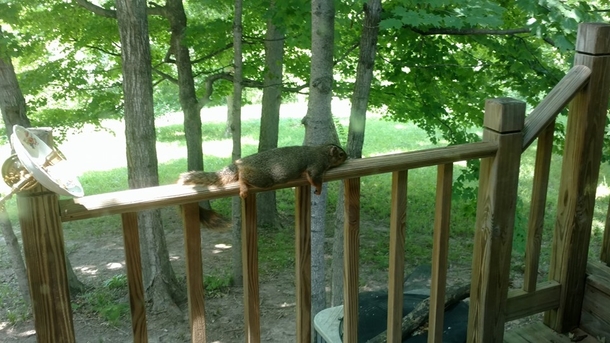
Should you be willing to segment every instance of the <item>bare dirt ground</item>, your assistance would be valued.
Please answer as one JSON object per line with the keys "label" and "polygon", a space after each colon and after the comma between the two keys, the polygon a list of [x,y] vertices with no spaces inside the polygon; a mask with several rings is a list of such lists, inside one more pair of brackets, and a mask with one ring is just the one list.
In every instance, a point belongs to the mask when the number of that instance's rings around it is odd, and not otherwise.
{"label": "bare dirt ground", "polygon": [[[294,270],[288,269],[281,271],[274,271],[273,275],[262,273],[260,283],[261,338],[263,342],[295,342],[295,326],[296,310],[295,305]],[[101,280],[107,280],[116,274],[125,274],[123,242],[121,235],[105,236],[77,242],[68,242],[67,250],[71,261],[80,280],[89,285],[99,285]],[[206,318],[206,333],[208,342],[228,343],[244,341],[243,314],[243,295],[241,287],[234,286],[221,295],[205,298]],[[111,325],[100,317],[75,310],[74,317],[76,342],[132,342],[130,319],[129,315],[117,325]],[[147,319],[149,342],[190,342],[187,303],[181,304],[182,316],[177,317],[163,313],[155,313],[147,312]],[[231,251],[225,247],[231,246],[231,233],[202,230],[202,250],[204,265],[204,272],[224,268],[231,270]],[[37,342],[32,317],[11,326],[6,320],[6,309],[2,308],[0,312],[0,342]],[[179,278],[184,277],[184,259],[183,238],[179,221],[175,218],[165,218],[164,223],[174,228],[166,230],[168,247],[174,269]],[[1,268],[0,273],[0,282],[18,287],[11,268]],[[8,258],[5,252],[0,255],[2,259]]]}

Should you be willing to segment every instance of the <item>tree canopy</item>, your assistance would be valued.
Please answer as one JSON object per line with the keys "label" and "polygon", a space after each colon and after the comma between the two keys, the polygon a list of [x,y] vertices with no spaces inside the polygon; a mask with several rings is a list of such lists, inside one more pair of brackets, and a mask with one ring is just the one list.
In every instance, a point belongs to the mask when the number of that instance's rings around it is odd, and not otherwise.
{"label": "tree canopy", "polygon": [[[484,98],[513,95],[534,105],[571,66],[577,23],[602,20],[609,5],[607,0],[590,1],[576,0],[561,1],[441,0],[422,2],[407,0],[391,0],[383,3],[376,61],[369,106],[381,110],[389,119],[414,122],[427,131],[432,140],[444,139],[451,144],[477,139],[467,128],[481,125]],[[98,7],[85,0],[64,1],[2,0],[0,4],[0,21],[4,34],[0,43],[0,52],[9,54],[13,59],[33,124],[57,127],[78,127],[84,123],[98,124],[103,118],[116,118],[122,116],[120,46],[113,1],[97,1]],[[265,32],[268,18],[285,34],[283,97],[296,92],[307,93],[311,52],[310,4],[292,0],[277,2],[272,7],[268,0],[244,3],[243,52],[243,86],[263,88]],[[185,1],[184,8],[189,22],[183,37],[190,52],[197,97],[202,105],[221,104],[232,89],[232,1]],[[336,5],[334,59],[334,95],[346,99],[351,96],[356,71],[360,30],[364,18],[363,1],[338,1]],[[157,112],[177,108],[177,70],[172,50],[170,25],[163,13],[164,5],[148,1],[151,50]]]}

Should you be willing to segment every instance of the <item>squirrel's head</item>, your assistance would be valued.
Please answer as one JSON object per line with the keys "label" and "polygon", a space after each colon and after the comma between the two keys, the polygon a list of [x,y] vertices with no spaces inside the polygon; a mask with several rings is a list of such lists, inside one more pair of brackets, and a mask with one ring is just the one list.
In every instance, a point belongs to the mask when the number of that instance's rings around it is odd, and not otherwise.
{"label": "squirrel's head", "polygon": [[330,151],[331,161],[331,167],[335,167],[340,165],[345,162],[346,158],[347,160],[347,155],[345,151],[340,147],[338,145],[330,144],[329,146],[330,148],[329,153]]}

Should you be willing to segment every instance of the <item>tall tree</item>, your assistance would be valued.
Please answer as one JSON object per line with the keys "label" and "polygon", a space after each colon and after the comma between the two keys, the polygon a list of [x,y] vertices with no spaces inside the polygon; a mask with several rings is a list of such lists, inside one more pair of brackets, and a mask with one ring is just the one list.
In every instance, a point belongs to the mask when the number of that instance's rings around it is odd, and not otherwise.
{"label": "tall tree", "polygon": [[[301,120],[306,129],[304,145],[318,145],[328,143],[339,144],[338,137],[332,116],[331,107],[333,80],[334,22],[335,13],[333,0],[312,0],[311,5],[312,20],[311,25],[312,38],[311,43],[311,68],[310,91],[308,102],[307,115]],[[327,187],[325,183],[320,195],[312,194],[311,245],[312,264],[311,283],[312,303],[311,314],[315,314],[326,307],[324,244],[325,219],[327,194]]]}
{"label": "tall tree", "polygon": [[[232,135],[233,148],[232,149],[232,160],[234,161],[241,158],[241,117],[242,95],[242,78],[243,72],[242,39],[243,31],[242,20],[243,4],[242,0],[235,0],[233,28],[234,39],[233,43],[234,53],[234,67],[233,90],[232,101],[228,104],[231,108],[230,114],[231,120],[231,124],[230,128]],[[233,270],[234,280],[236,284],[241,284],[242,278],[241,232],[241,198],[236,196],[232,198],[233,236],[233,246],[235,247],[233,257]]]}
{"label": "tall tree", "polygon": [[[284,48],[284,35],[281,29],[274,23],[275,5],[275,1],[271,0],[270,5],[268,18],[264,44],[265,50],[265,71],[263,81],[263,91],[261,111],[261,119],[258,152],[276,148],[278,145],[279,127],[279,121],[282,91],[283,62]],[[275,191],[261,192],[257,194],[257,219],[259,225],[272,227],[277,225],[277,218],[276,195]]]}
{"label": "tall tree", "polygon": [[[11,136],[13,129],[13,125],[18,124],[26,127],[30,127],[30,122],[26,115],[26,104],[17,79],[8,49],[8,44],[4,43],[9,41],[4,35],[0,26],[0,110],[4,121],[7,138]],[[30,296],[25,265],[21,252],[21,248],[5,209],[4,204],[0,204],[0,226],[7,245],[12,267],[15,273],[19,288],[23,298],[26,304],[30,305]]]}
{"label": "tall tree", "polygon": [[[381,10],[381,0],[368,0],[364,7],[365,16],[362,27],[362,31],[359,45],[360,49],[352,97],[347,145],[347,153],[350,158],[361,158],[364,139],[366,116],[373,77],[374,63],[376,54]],[[344,196],[344,188],[341,182],[339,190],[333,246],[332,258],[331,297],[331,306],[341,305],[343,301],[343,273],[344,269],[343,256],[344,212],[343,208]]]}
{"label": "tall tree", "polygon": [[[170,23],[171,39],[170,50],[175,57],[175,61],[178,77],[179,99],[184,116],[184,126],[187,149],[187,166],[188,170],[203,170],[202,131],[202,123],[200,115],[200,110],[195,89],[191,58],[186,40],[187,19],[182,0],[167,0],[164,12]],[[169,52],[166,57],[166,61],[170,61]]]}
{"label": "tall tree", "polygon": [[32,126],[26,112],[26,103],[20,87],[18,81],[12,62],[11,54],[9,52],[10,48],[8,42],[11,40],[5,36],[0,26],[0,108],[4,122],[6,136],[10,137],[13,131],[13,125],[20,125],[26,127]]}
{"label": "tall tree", "polygon": [[[156,150],[156,133],[154,119],[151,59],[149,42],[146,0],[116,0],[116,10],[121,44],[123,80],[125,132],[127,149],[128,180],[130,188],[137,188],[155,186],[159,184],[157,168],[158,164]],[[154,310],[172,310],[176,313],[180,312],[172,299],[177,300],[181,298],[181,291],[170,263],[159,209],[139,212],[138,218],[142,249],[144,282],[148,298],[152,300]]]}
{"label": "tall tree", "polygon": [[[21,90],[14,67],[12,63],[11,52],[15,53],[9,46],[10,39],[4,33],[0,27],[0,108],[5,126],[7,137],[11,136],[14,125],[20,125],[26,127],[30,127],[31,123],[27,115],[27,109],[25,99]],[[17,279],[20,290],[26,303],[29,303],[29,290],[27,281],[26,268],[21,253],[21,248],[3,204],[0,204],[0,226],[4,235]],[[74,271],[68,256],[66,258],[68,285],[72,294],[76,294],[84,291],[85,285],[79,280]]]}

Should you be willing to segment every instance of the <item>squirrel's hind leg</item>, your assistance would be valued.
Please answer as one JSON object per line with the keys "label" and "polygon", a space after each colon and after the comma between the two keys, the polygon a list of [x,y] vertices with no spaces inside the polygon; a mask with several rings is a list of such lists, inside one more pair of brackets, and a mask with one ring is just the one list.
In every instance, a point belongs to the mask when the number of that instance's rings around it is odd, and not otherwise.
{"label": "squirrel's hind leg", "polygon": [[240,197],[245,199],[248,195],[249,186],[248,185],[244,180],[240,178],[238,182],[239,184],[239,195]]}

